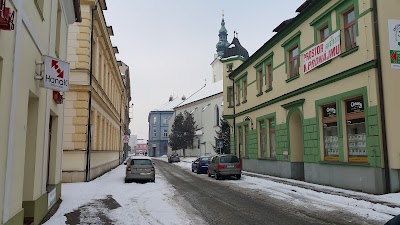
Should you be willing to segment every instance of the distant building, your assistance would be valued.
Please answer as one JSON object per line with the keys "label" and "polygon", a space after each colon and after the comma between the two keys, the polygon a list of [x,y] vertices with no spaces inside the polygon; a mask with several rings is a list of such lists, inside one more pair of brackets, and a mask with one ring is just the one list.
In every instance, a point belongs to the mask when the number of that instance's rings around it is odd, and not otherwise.
{"label": "distant building", "polygon": [[137,154],[141,154],[148,155],[148,147],[147,143],[139,143],[141,144],[136,144],[138,145],[134,147],[133,153],[137,155]]}
{"label": "distant building", "polygon": [[185,99],[184,95],[182,98],[174,98],[171,96],[168,102],[161,106],[156,109],[152,110],[149,114],[148,118],[149,126],[149,156],[159,156],[166,155],[168,150],[169,119],[171,118],[174,112],[174,108]]}
{"label": "distant building", "polygon": [[[129,125],[131,120],[129,111],[130,109],[131,94],[130,79],[130,75],[129,66],[124,63],[125,62],[119,61],[118,62],[118,63],[125,89],[125,104],[121,106],[125,112],[125,115],[123,127],[123,135],[130,135],[131,131],[130,132]],[[124,156],[124,160],[128,155],[128,149],[129,143],[124,143],[123,148]]]}

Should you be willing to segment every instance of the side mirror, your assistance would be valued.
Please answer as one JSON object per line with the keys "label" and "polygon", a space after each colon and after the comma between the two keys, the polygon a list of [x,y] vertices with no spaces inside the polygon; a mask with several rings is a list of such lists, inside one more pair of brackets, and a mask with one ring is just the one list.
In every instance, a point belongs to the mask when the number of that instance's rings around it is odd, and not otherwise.
{"label": "side mirror", "polygon": [[124,162],[124,165],[127,165],[127,162]]}

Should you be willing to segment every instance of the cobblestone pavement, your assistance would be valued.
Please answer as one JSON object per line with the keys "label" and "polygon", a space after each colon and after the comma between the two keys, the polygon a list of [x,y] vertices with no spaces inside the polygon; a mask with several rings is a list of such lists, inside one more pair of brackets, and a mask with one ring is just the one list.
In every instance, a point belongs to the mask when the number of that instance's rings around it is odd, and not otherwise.
{"label": "cobblestone pavement", "polygon": [[71,225],[83,225],[96,224],[111,225],[115,222],[107,216],[106,212],[122,207],[117,201],[113,199],[111,195],[109,195],[104,199],[95,200],[91,202],[80,207],[72,212],[65,214],[67,220],[66,224]]}

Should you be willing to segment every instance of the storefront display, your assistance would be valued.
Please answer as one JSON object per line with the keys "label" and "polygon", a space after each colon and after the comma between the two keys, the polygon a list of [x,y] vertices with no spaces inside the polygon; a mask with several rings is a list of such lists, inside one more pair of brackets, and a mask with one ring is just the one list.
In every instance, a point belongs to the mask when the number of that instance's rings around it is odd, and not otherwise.
{"label": "storefront display", "polygon": [[339,143],[337,122],[336,111],[336,104],[333,104],[322,107],[323,111],[323,116],[322,120],[323,128],[324,152],[325,153],[324,158],[324,160],[329,161],[339,161]]}
{"label": "storefront display", "polygon": [[368,162],[368,156],[366,140],[366,132],[365,121],[364,108],[363,97],[356,98],[346,101],[346,111],[347,131],[348,153],[349,158],[349,162]]}

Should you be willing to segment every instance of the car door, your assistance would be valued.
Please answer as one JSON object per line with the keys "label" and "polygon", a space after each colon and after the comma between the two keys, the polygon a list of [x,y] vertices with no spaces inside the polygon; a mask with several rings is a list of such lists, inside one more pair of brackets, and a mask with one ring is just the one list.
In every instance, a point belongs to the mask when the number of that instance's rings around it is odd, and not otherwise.
{"label": "car door", "polygon": [[198,166],[198,163],[200,158],[197,158],[196,160],[192,162],[192,170],[196,171]]}

